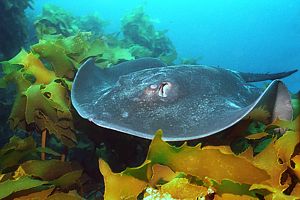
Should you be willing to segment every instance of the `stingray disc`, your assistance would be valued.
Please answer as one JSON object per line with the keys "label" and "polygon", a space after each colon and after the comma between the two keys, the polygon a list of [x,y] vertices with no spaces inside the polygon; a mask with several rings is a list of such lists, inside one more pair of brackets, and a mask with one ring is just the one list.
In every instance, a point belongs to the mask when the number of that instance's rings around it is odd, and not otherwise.
{"label": "stingray disc", "polygon": [[237,123],[255,108],[263,106],[271,113],[268,120],[272,120],[277,117],[284,119],[291,119],[292,111],[289,93],[281,81],[275,80],[264,90],[247,83],[239,73],[231,70],[201,65],[189,65],[167,66],[157,59],[149,58],[144,58],[119,64],[111,68],[102,69],[96,66],[91,58],[85,62],[78,71],[73,84],[71,96],[74,107],[82,117],[91,121],[99,126],[115,130],[124,133],[144,138],[152,139],[156,130],[160,129],[164,130],[164,139],[169,141],[192,140],[215,134]]}

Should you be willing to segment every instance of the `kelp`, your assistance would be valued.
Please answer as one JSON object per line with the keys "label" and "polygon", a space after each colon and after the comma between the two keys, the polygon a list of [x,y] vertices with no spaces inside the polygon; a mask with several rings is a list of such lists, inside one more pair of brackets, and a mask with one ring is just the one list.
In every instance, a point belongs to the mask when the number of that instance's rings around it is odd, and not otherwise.
{"label": "kelp", "polygon": [[66,37],[70,36],[79,32],[79,28],[76,24],[76,19],[69,13],[60,7],[53,5],[48,4],[43,7],[42,15],[35,21],[35,25],[38,38],[43,38],[44,36],[51,35],[60,35],[60,34]]}
{"label": "kelp", "polygon": [[[5,198],[12,199],[61,199],[62,197],[66,199],[82,199],[82,198],[76,191],[69,193],[60,192],[58,188],[57,187],[54,193],[55,186],[50,183],[52,182],[42,181],[44,180],[35,179],[29,176],[23,176],[17,179],[10,179],[3,182],[0,182],[0,197],[1,199]],[[74,180],[78,179],[78,176],[73,178],[72,182],[74,183]]]}
{"label": "kelp", "polygon": [[102,19],[101,19],[97,13],[92,13],[94,14],[88,14],[90,15],[83,16],[79,18],[79,25],[80,30],[87,32],[91,32],[93,36],[98,37],[102,36],[104,32],[104,27],[106,26],[107,22]]}
{"label": "kelp", "polygon": [[[235,137],[246,140],[248,145],[238,146],[238,155],[231,146],[204,146],[198,145],[191,147],[186,144],[179,147],[172,146],[161,140],[162,132],[157,133],[149,148],[148,155],[144,164],[135,168],[129,168],[120,173],[114,173],[104,161],[99,162],[100,170],[104,177],[105,189],[104,199],[135,199],[142,196],[146,199],[156,198],[185,199],[205,198],[210,199],[257,199],[262,196],[268,199],[290,198],[295,199],[299,197],[299,181],[300,157],[297,147],[299,143],[299,115],[291,121],[276,120],[270,124],[264,124],[264,120],[269,114],[262,108],[255,109],[242,124],[244,129],[236,129]],[[32,52],[21,51],[19,55],[4,64],[5,81],[13,81],[17,84],[18,93],[12,115],[11,125],[17,127],[34,123],[39,127],[45,127],[50,131],[57,131],[56,136],[64,142],[62,132],[59,127],[68,127],[68,122],[64,121],[54,123],[56,119],[60,117],[64,119],[71,117],[68,97],[71,81],[68,76],[75,70],[80,60],[84,61],[86,57],[103,58],[102,48],[97,49],[98,45],[86,45],[83,34],[76,37],[63,38],[50,41],[42,41],[32,47]],[[25,196],[48,195],[52,187],[66,189],[79,182],[82,176],[82,169],[75,164],[56,160],[43,161],[37,160],[37,152],[46,151],[37,149],[32,138],[26,142],[17,142],[22,140],[12,138],[12,142],[0,151],[0,165],[2,169],[3,194],[7,197],[14,196],[21,198],[25,191]],[[51,197],[55,199],[71,195],[71,198],[81,198],[75,193],[62,193],[58,190]],[[10,190],[6,190],[7,185],[17,185]],[[60,56],[54,53],[55,48],[60,49]],[[59,68],[63,63],[68,67],[63,70]],[[105,45],[104,41],[98,40],[99,44]],[[284,134],[277,129],[285,129]],[[60,156],[54,151],[53,155]],[[22,195],[18,196],[21,190]],[[9,171],[13,168],[13,173]],[[38,100],[39,104],[34,103]]]}
{"label": "kelp", "polygon": [[[2,70],[4,75],[1,79],[1,87],[6,87],[11,83],[16,84],[16,97],[8,120],[10,127],[14,130],[20,129],[28,133],[49,133],[55,135],[60,142],[54,145],[55,146],[61,146],[61,143],[69,147],[75,147],[77,140],[74,127],[74,115],[70,101],[70,91],[72,86],[72,82],[75,72],[80,64],[92,56],[100,67],[108,67],[124,60],[133,59],[129,51],[118,47],[111,47],[103,40],[94,38],[91,34],[86,32],[65,38],[61,36],[45,40],[41,40],[36,44],[32,46],[30,51],[22,50],[13,58],[7,61],[2,62]],[[85,187],[77,191],[89,192],[94,186],[90,187],[84,186],[85,182],[89,182],[91,178],[83,172],[82,168],[72,163],[56,160],[42,161],[38,160],[40,153],[49,155],[45,158],[60,159],[64,160],[69,155],[65,155],[65,148],[60,147],[58,152],[48,147],[43,146],[43,141],[41,147],[37,147],[33,138],[29,137],[24,140],[13,137],[10,143],[4,146],[4,149],[0,151],[0,171],[2,172],[1,179],[3,183],[2,188],[0,186],[0,192],[4,198],[18,198],[22,199],[28,197],[57,199],[63,198],[76,199],[81,199],[85,194],[78,195],[77,192],[62,193],[71,189]],[[52,141],[48,141],[48,145],[53,145]],[[10,185],[16,185],[16,187],[10,187]],[[12,188],[7,191],[7,187]]]}
{"label": "kelp", "polygon": [[2,62],[5,76],[2,80],[4,86],[10,82],[17,84],[17,95],[10,115],[8,121],[12,129],[18,129],[41,132],[45,130],[52,133],[66,145],[70,147],[76,143],[76,139],[73,121],[73,115],[71,111],[70,92],[72,81],[76,70],[80,64],[89,58],[93,57],[97,65],[105,68],[125,60],[135,59],[128,50],[118,47],[110,47],[103,40],[93,38],[90,33],[79,33],[78,35],[65,38],[58,38],[50,40],[42,40],[37,44],[33,45],[29,53],[23,49],[11,60]]}
{"label": "kelp", "polygon": [[[122,30],[124,37],[125,42],[128,44],[127,46],[132,49],[132,52],[135,57],[139,57],[141,53],[139,52],[144,52],[148,53],[151,52],[151,57],[158,57],[162,60],[168,64],[170,64],[177,58],[177,54],[175,49],[170,39],[166,35],[166,31],[157,31],[154,26],[152,21],[148,15],[144,11],[143,7],[140,7],[123,17],[122,22]],[[142,53],[143,57],[145,55]]]}
{"label": "kelp", "polygon": [[13,199],[22,199],[31,198],[44,199],[53,195],[63,194],[67,196],[69,194],[62,193],[63,190],[67,188],[72,188],[74,184],[80,186],[78,181],[82,175],[82,169],[80,165],[74,162],[63,162],[59,160],[47,160],[43,161],[39,160],[37,155],[40,151],[32,137],[27,137],[23,139],[15,136],[10,139],[10,142],[0,149],[0,199],[6,198]]}
{"label": "kelp", "polygon": [[37,35],[39,39],[48,39],[52,37],[57,37],[60,35],[66,37],[73,36],[81,32],[91,32],[95,37],[103,35],[103,28],[106,24],[104,20],[100,19],[100,17],[96,14],[91,14],[86,16],[80,17],[74,16],[62,8],[54,5],[48,4],[43,7],[42,15],[38,17],[34,24],[36,29]]}
{"label": "kelp", "polygon": [[47,183],[48,182],[32,179],[29,177],[25,176],[15,180],[7,180],[1,183],[0,184],[0,199],[2,199],[16,192],[23,191],[21,190],[26,190],[31,188],[35,188],[36,187],[41,186]]}
{"label": "kelp", "polygon": [[[96,168],[97,164],[90,160],[97,159],[94,144],[81,142],[79,135],[75,135],[74,121],[77,116],[72,109],[69,96],[73,78],[80,64],[92,57],[98,66],[104,68],[124,61],[147,56],[159,57],[169,64],[176,59],[176,51],[164,31],[157,31],[150,17],[140,8],[125,16],[122,21],[123,38],[118,34],[103,34],[103,26],[105,22],[96,15],[77,17],[57,7],[49,6],[44,8],[44,14],[35,22],[40,41],[32,46],[30,50],[22,50],[12,59],[1,63],[4,76],[0,82],[1,87],[5,87],[11,82],[17,86],[16,97],[8,121],[12,129],[21,129],[33,135],[25,138],[14,136],[0,150],[0,198],[13,199],[89,199],[102,198],[103,187],[98,178],[99,172],[91,172],[89,168]],[[127,169],[119,173],[113,172],[103,159],[99,161],[99,170],[104,177],[105,190],[104,199],[248,199],[300,199],[300,183],[299,126],[300,122],[299,111],[299,95],[293,95],[292,101],[294,112],[293,121],[285,121],[277,119],[270,124],[265,123],[270,114],[262,107],[256,109],[227,135],[220,138],[223,144],[206,144],[174,146],[161,140],[162,132],[158,131],[151,144],[145,162],[137,167]],[[56,136],[55,146],[51,141],[47,143],[48,147],[37,146],[35,132],[42,132],[46,130]],[[105,145],[99,154],[101,158],[110,161]],[[198,59],[182,59],[181,63],[195,64]],[[51,160],[38,160],[41,152],[46,153]],[[60,143],[72,148],[66,152]],[[90,176],[95,176],[96,182],[91,181]],[[81,161],[82,167],[75,160]],[[52,148],[57,145],[59,150]],[[88,148],[88,152],[81,153]]]}
{"label": "kelp", "polygon": [[[158,131],[149,148],[148,154],[145,163],[138,167],[134,168],[128,168],[124,171],[120,173],[113,173],[104,161],[99,161],[100,170],[104,177],[106,189],[104,196],[113,199],[131,198],[143,195],[145,199],[157,198],[158,199],[194,199],[198,198],[215,199],[259,199],[264,196],[267,199],[296,199],[300,198],[300,194],[298,188],[299,182],[300,156],[297,147],[300,143],[299,131],[299,127],[293,125],[299,122],[295,120],[289,123],[278,120],[269,125],[254,128],[250,126],[247,130],[252,132],[252,139],[263,138],[264,136],[257,136],[258,132],[271,128],[274,132],[277,127],[273,124],[284,124],[287,131],[281,136],[272,138],[266,143],[261,143],[262,148],[255,154],[252,147],[248,146],[243,152],[238,155],[233,152],[229,146],[201,146],[200,144],[193,147],[187,146],[186,143],[179,147],[172,146],[161,140],[162,131]],[[126,176],[126,181],[139,186],[129,192],[125,185],[121,184]]]}
{"label": "kelp", "polygon": [[[78,68],[79,64],[92,57],[96,63],[100,67],[105,68],[123,61],[130,60],[134,59],[134,58],[128,49],[122,48],[118,46],[114,47],[110,46],[103,40],[98,38],[94,38],[90,32],[81,32],[76,35],[65,38],[59,38],[52,40],[41,40],[39,43],[32,46],[32,50],[36,53],[40,55],[40,57],[48,60],[56,73],[62,74],[65,77],[69,78],[74,76],[74,67]],[[63,68],[59,67],[61,66],[66,66]]]}
{"label": "kelp", "polygon": [[3,78],[7,82],[14,82],[17,86],[17,95],[10,115],[8,120],[12,129],[21,128],[19,129],[27,130],[33,126],[35,131],[40,131],[47,130],[51,133],[53,133],[67,145],[72,146],[72,143],[76,142],[76,138],[74,132],[72,117],[70,110],[70,102],[67,85],[64,80],[56,75],[54,71],[48,69],[37,56],[31,52],[29,54],[23,49],[15,58],[3,63],[7,75]]}
{"label": "kelp", "polygon": [[27,159],[34,159],[37,157],[36,154],[37,153],[36,144],[33,138],[34,137],[28,137],[24,139],[22,139],[16,136],[12,136],[14,137],[11,137],[9,142],[0,149],[0,174],[1,174],[7,170],[7,169],[12,168],[19,164],[23,161]]}
{"label": "kelp", "polygon": [[[104,35],[103,28],[105,26],[106,22],[99,18],[96,14],[80,17],[74,16],[61,8],[53,5],[44,6],[42,15],[35,21],[35,25],[38,38],[48,40],[73,36],[74,37],[79,34],[85,32],[89,32],[95,40],[102,40],[112,53],[103,55],[104,59],[116,60],[112,55],[119,55],[116,57],[123,57],[122,61],[134,58],[147,57],[158,57],[170,65],[177,57],[176,51],[171,41],[166,35],[166,31],[157,31],[154,26],[153,23],[148,15],[146,15],[142,7],[135,10],[131,13],[125,16],[122,20],[122,31],[125,38],[119,38],[119,34],[114,36],[110,35]],[[98,48],[104,46],[100,44]],[[99,44],[97,41],[94,46]],[[103,52],[109,52],[107,49]],[[103,59],[100,59],[101,63]],[[114,65],[116,62],[112,62]]]}
{"label": "kelp", "polygon": [[297,94],[293,94],[292,97],[293,114],[293,118],[295,119],[298,115],[299,117],[300,111],[300,90]]}

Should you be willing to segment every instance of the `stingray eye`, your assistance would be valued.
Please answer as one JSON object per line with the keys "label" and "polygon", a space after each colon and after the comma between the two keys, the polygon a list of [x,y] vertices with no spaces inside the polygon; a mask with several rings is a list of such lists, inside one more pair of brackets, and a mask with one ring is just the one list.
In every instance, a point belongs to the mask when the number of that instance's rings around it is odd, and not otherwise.
{"label": "stingray eye", "polygon": [[170,82],[162,82],[159,87],[158,91],[158,95],[161,97],[167,97],[171,89],[172,85]]}

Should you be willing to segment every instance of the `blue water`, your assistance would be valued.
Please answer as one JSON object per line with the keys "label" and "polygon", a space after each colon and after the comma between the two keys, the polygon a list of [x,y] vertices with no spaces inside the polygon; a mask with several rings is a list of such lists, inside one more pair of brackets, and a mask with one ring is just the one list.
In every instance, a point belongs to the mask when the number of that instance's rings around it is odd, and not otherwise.
{"label": "blue water", "polygon": [[[187,0],[183,1],[177,0],[153,0],[145,1],[132,0],[128,1],[116,0],[93,0],[87,1],[81,0],[75,1],[67,0],[63,1],[59,0],[36,0],[34,12],[40,15],[43,4],[50,3],[58,5],[66,9],[76,15],[84,15],[88,13],[97,13],[104,19],[110,22],[106,30],[108,32],[115,32],[120,30],[120,19],[128,12],[140,5],[144,5],[146,13],[154,19],[156,27],[160,29],[168,29],[168,35],[175,46],[180,57],[201,57],[200,63],[203,64],[219,66],[241,71],[254,72],[277,72],[300,68],[300,2],[297,0]],[[298,73],[283,80],[292,92],[296,92],[300,90],[300,71]]]}

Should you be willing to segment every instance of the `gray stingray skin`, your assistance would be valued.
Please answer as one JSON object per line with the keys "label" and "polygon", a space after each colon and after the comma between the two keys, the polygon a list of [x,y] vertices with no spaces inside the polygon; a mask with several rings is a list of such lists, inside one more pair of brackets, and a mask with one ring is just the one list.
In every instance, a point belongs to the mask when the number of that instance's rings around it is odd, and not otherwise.
{"label": "gray stingray skin", "polygon": [[242,76],[237,72],[226,69],[201,65],[190,65],[168,66],[156,59],[146,58],[131,62],[127,62],[108,69],[101,69],[95,66],[92,58],[82,65],[75,78],[71,95],[73,105],[80,115],[100,126],[151,140],[158,129],[162,129],[164,133],[164,139],[170,141],[190,140],[208,136],[221,131],[235,124],[256,107],[263,106],[272,113],[271,118],[279,117],[290,120],[292,113],[290,98],[286,88],[281,81],[276,80],[271,83],[267,89],[263,90],[245,82]]}

